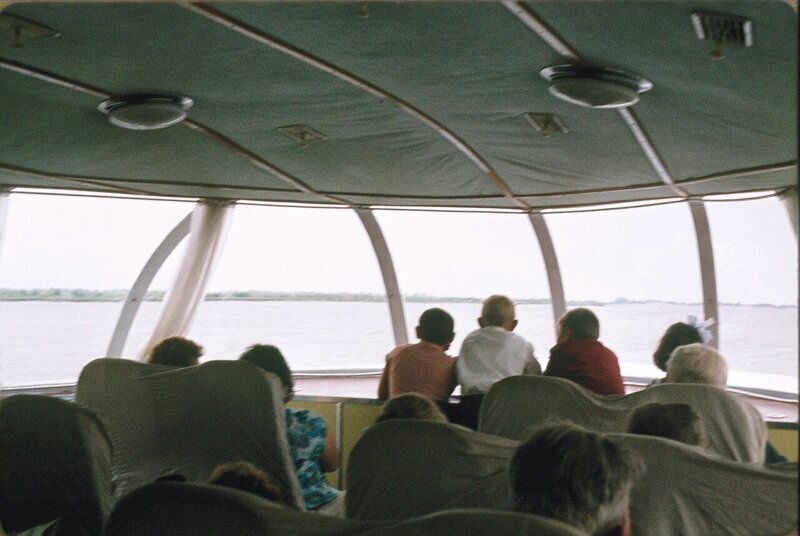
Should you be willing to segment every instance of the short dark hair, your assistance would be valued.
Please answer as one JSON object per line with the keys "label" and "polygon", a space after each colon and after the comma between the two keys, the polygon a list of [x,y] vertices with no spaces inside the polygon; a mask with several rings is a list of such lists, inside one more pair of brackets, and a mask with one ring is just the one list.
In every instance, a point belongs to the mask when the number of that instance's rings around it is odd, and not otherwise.
{"label": "short dark hair", "polygon": [[454,325],[454,321],[451,315],[442,309],[438,308],[432,308],[423,312],[419,319],[419,335],[422,340],[439,345],[446,345],[452,341]]}
{"label": "short dark hair", "polygon": [[599,338],[600,329],[599,325],[599,321],[595,314],[588,308],[575,308],[564,314],[558,321],[559,325],[566,327],[570,330],[572,338],[580,340],[585,340],[590,339],[595,340]]}
{"label": "short dark hair", "polygon": [[706,437],[701,418],[692,408],[689,404],[681,403],[649,403],[638,407],[629,415],[626,429],[627,433],[669,438],[689,445],[704,445]]}
{"label": "short dark hair", "polygon": [[519,446],[512,459],[510,472],[516,510],[557,519],[592,534],[602,533],[618,526],[628,510],[630,490],[642,471],[642,463],[638,458],[602,435],[568,423],[558,423],[544,426],[535,431],[527,441]]}
{"label": "short dark hair", "polygon": [[164,339],[151,350],[148,360],[151,364],[185,367],[196,365],[198,361],[199,357],[203,355],[203,347],[191,340],[183,337],[175,336]]}
{"label": "short dark hair", "polygon": [[285,494],[275,480],[267,473],[251,463],[242,461],[223,464],[215,468],[210,477],[208,483],[214,485],[224,486],[255,494],[261,497],[282,505],[288,505]]}
{"label": "short dark hair", "polygon": [[669,326],[659,342],[658,346],[653,355],[654,364],[663,371],[666,371],[667,363],[672,353],[677,347],[689,344],[703,342],[702,337],[695,326],[682,322],[678,322]]}
{"label": "short dark hair", "polygon": [[280,380],[283,387],[286,391],[293,391],[294,385],[292,374],[284,357],[279,349],[272,345],[255,344],[251,346],[241,355],[239,359],[251,363],[268,372],[275,374]]}

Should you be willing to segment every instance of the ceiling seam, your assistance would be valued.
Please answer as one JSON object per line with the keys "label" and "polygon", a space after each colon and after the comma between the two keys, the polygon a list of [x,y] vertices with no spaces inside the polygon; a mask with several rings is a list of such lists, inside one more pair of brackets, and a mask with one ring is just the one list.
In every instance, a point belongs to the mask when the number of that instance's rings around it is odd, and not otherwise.
{"label": "ceiling seam", "polygon": [[292,57],[364,91],[397,108],[426,125],[470,160],[504,195],[521,208],[530,209],[529,205],[517,197],[510,187],[480,154],[454,132],[438,121],[410,103],[370,82],[310,53],[238,20],[204,4],[196,3],[178,3],[184,8],[255,41]]}
{"label": "ceiling seam", "polygon": [[[280,169],[214,130],[200,123],[186,118],[180,124],[186,128],[203,135],[208,139],[245,159],[257,168],[292,186],[301,192],[316,196],[327,201],[353,206],[349,201],[317,192],[303,182]],[[52,84],[99,98],[107,99],[113,96],[109,93],[96,87],[22,64],[0,58],[0,68]]]}
{"label": "ceiling seam", "polygon": [[[567,41],[562,38],[526,5],[522,2],[510,1],[504,1],[503,5],[524,24],[535,33],[549,46],[564,58],[583,64],[587,63],[580,55]],[[663,183],[679,196],[686,198],[691,197],[689,193],[679,186],[671,175],[644,127],[632,111],[627,108],[620,108],[616,110],[631,132],[651,166]]]}
{"label": "ceiling seam", "polygon": [[[43,171],[0,163],[0,171],[49,179],[66,181],[109,188],[127,189],[142,195],[160,196],[171,195],[144,190],[137,190],[118,185],[114,183],[130,183],[148,186],[179,186],[193,188],[203,188],[219,190],[231,190],[277,192],[289,194],[298,192],[297,190],[269,188],[248,185],[220,186],[215,184],[179,181],[150,181],[138,179],[55,174]],[[750,177],[761,174],[795,169],[797,162],[789,162],[728,171],[680,181],[679,185],[694,185],[726,179],[733,179],[741,177]],[[566,192],[553,192],[546,194],[527,194],[519,196],[531,199],[551,199],[561,197],[573,197],[609,193],[622,193],[663,188],[665,184],[654,184],[650,183],[623,187],[614,187]],[[440,200],[480,200],[507,199],[501,195],[447,196],[420,196],[382,195],[387,199]],[[367,197],[377,194],[367,192],[339,192],[335,195]],[[724,192],[715,191],[704,195],[723,195]],[[31,187],[10,185],[12,187]],[[304,200],[297,203],[309,203]]]}

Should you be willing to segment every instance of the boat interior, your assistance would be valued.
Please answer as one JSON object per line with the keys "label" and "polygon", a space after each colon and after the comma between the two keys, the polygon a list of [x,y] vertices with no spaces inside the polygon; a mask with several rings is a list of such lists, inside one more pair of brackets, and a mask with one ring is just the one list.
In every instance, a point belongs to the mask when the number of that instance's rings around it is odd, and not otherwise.
{"label": "boat interior", "polygon": [[[513,215],[525,220],[545,269],[553,324],[570,307],[548,218],[563,213],[615,214],[619,210],[680,205],[697,241],[689,254],[698,260],[703,316],[714,319],[712,345],[721,339],[717,271],[707,210],[711,206],[774,198],[797,242],[798,25],[796,0],[512,0],[423,2],[0,2],[0,248],[4,240],[9,198],[33,194],[190,202],[193,211],[165,236],[129,289],[104,357],[138,357],[122,354],[137,312],[161,266],[184,237],[190,240],[151,340],[188,332],[236,207],[329,209],[356,213],[378,262],[394,344],[407,343],[414,319],[408,318],[391,247],[375,213],[387,211]],[[342,465],[327,478],[340,488],[348,488],[348,456],[382,408],[375,396],[380,368],[347,373],[332,363],[329,371],[296,371],[299,393],[291,405],[323,414],[336,438]],[[759,408],[767,423],[770,442],[792,462],[798,461],[797,393],[767,388],[738,393]],[[29,394],[75,399],[76,381],[53,385],[3,386],[2,396]],[[642,390],[651,378],[625,377],[628,395]]]}

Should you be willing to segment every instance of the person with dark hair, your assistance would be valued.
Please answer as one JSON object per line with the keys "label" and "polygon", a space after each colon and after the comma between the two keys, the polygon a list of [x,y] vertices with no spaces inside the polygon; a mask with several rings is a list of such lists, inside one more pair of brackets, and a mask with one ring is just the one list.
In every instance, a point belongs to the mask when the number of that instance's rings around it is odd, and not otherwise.
{"label": "person with dark hair", "polygon": [[448,422],[447,418],[437,404],[427,397],[418,393],[411,392],[399,395],[391,398],[384,404],[381,412],[375,422],[380,422],[393,419],[412,419],[427,420],[439,422]]}
{"label": "person with dark hair", "polygon": [[249,462],[240,461],[222,464],[216,467],[209,478],[208,483],[214,485],[218,485],[236,489],[257,495],[279,505],[286,506],[290,505],[280,487],[270,475]]}
{"label": "person with dark hair", "polygon": [[419,343],[401,345],[392,350],[386,357],[386,363],[379,382],[378,399],[385,400],[405,393],[416,392],[422,394],[437,402],[446,402],[456,386],[455,367],[456,360],[445,353],[454,337],[454,322],[452,316],[442,309],[434,308],[424,311],[420,317],[416,332]]}
{"label": "person with dark hair", "polygon": [[[666,372],[667,368],[667,363],[672,353],[677,347],[689,344],[705,342],[703,335],[698,328],[691,324],[682,322],[676,322],[669,326],[661,338],[657,347],[653,355],[653,363],[661,370]],[[656,379],[648,385],[654,385],[662,382],[662,379]]]}
{"label": "person with dark hair", "polygon": [[512,459],[510,469],[514,502],[516,511],[557,519],[595,536],[629,536],[631,532],[629,508],[631,489],[642,473],[643,467],[641,460],[602,435],[568,423],[545,425],[534,432],[528,440],[519,446]]}
{"label": "person with dark hair", "polygon": [[[297,476],[307,509],[331,516],[344,517],[344,494],[328,484],[323,472],[335,471],[339,465],[339,457],[333,434],[328,432],[327,423],[323,417],[314,411],[304,409],[296,410],[286,407],[285,412],[285,422],[290,453],[293,459]],[[280,379],[284,392],[284,403],[289,402],[294,397],[294,383],[291,371],[278,347],[267,345],[252,345],[240,356],[240,360],[249,362],[268,372],[275,374]]]}
{"label": "person with dark hair", "polygon": [[272,345],[267,345],[257,344],[250,347],[241,355],[239,359],[253,364],[264,370],[275,374],[279,379],[284,390],[284,397],[285,401],[289,401],[293,397],[294,391],[294,384],[292,374],[280,350],[276,347]]}
{"label": "person with dark hair", "polygon": [[598,341],[600,330],[599,321],[594,313],[586,308],[576,308],[567,312],[559,319],[557,327],[557,344],[551,349],[549,362],[544,373],[547,376],[561,377],[572,381],[600,395],[620,395],[625,393],[624,386],[617,357],[613,352]]}
{"label": "person with dark hair", "polygon": [[158,343],[151,351],[146,361],[151,364],[164,365],[179,367],[185,367],[198,365],[199,359],[203,354],[203,347],[193,341],[183,337],[176,336],[167,338]]}
{"label": "person with dark hair", "polygon": [[626,429],[626,433],[663,437],[694,446],[704,446],[706,442],[705,430],[701,418],[692,408],[689,404],[681,403],[649,403],[638,407],[629,415]]}

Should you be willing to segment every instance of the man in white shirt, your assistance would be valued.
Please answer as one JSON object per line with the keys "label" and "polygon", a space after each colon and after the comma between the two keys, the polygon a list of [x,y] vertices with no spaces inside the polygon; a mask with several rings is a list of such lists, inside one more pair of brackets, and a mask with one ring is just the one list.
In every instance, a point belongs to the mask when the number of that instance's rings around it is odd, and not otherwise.
{"label": "man in white shirt", "polygon": [[462,395],[484,394],[493,383],[509,376],[525,374],[541,374],[542,369],[535,357],[532,344],[517,334],[512,333],[518,322],[515,317],[515,306],[508,297],[501,295],[492,295],[483,302],[481,316],[478,320],[480,328],[470,333],[464,340],[456,363],[457,377],[462,389]]}

